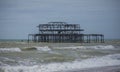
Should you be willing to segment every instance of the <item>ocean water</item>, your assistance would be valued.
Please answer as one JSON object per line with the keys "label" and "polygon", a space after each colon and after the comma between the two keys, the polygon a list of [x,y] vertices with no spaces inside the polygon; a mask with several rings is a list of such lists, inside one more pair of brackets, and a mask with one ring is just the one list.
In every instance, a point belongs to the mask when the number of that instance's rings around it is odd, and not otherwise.
{"label": "ocean water", "polygon": [[82,43],[32,43],[32,42],[28,44],[27,42],[15,41],[1,41],[0,44],[0,72],[60,72],[73,70],[78,69],[92,68],[96,67],[113,66],[120,65],[120,40],[110,40],[103,43],[91,43],[89,44],[85,43],[80,44]]}

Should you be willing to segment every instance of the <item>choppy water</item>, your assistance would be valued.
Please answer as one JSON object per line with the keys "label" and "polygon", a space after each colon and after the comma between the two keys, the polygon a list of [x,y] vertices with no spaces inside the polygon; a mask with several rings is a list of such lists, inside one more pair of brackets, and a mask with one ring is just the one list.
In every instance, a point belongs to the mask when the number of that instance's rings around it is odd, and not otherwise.
{"label": "choppy water", "polygon": [[[16,42],[11,44],[15,45],[13,44],[19,45],[18,47],[10,46],[2,47],[4,46],[3,44],[5,43],[1,43],[0,54],[0,72],[54,72],[58,71],[60,72],[68,70],[76,69],[89,68],[95,67],[108,66],[120,65],[120,47],[119,45],[105,44],[90,45],[72,44],[73,45],[64,43],[60,45],[58,44],[51,44],[53,45],[45,44],[46,43],[38,45],[34,44],[27,46],[27,43],[20,42],[18,43]],[[8,42],[8,46],[9,44],[11,42]]]}

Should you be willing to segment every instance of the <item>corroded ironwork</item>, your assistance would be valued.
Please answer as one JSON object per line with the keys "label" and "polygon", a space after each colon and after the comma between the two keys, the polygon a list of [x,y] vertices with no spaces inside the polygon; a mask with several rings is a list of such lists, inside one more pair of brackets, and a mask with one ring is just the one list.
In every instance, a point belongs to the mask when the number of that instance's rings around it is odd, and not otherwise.
{"label": "corroded ironwork", "polygon": [[30,37],[29,39],[30,35],[32,37],[32,41],[37,42],[75,42],[73,43],[78,42],[82,43],[86,42],[88,43],[93,42],[102,42],[103,44],[104,40],[104,35],[102,34],[83,34],[82,31],[84,31],[84,30],[80,28],[80,24],[68,24],[65,22],[49,22],[46,24],[40,24],[37,26],[39,30],[39,33],[35,34],[29,34],[28,37],[28,41],[30,41]]}

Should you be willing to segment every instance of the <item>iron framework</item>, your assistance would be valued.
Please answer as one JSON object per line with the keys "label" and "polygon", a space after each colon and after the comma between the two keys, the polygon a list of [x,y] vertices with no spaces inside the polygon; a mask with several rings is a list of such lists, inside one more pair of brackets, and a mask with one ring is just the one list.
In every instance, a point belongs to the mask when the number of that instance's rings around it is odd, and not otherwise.
{"label": "iron framework", "polygon": [[80,28],[80,24],[68,24],[65,22],[49,22],[46,24],[40,24],[37,26],[39,30],[39,33],[35,34],[29,34],[28,37],[28,42],[30,41],[30,37],[32,37],[32,41],[37,42],[60,42],[58,43],[63,42],[71,42],[75,43],[78,42],[82,43],[87,42],[87,43],[94,42],[99,42],[103,43],[104,41],[104,35],[102,34],[83,34],[82,31],[84,31],[84,30]]}

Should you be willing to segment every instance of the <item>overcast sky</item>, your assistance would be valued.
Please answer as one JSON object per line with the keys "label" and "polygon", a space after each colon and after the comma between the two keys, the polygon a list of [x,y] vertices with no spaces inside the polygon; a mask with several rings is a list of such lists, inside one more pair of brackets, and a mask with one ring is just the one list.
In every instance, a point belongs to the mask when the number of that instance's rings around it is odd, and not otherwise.
{"label": "overcast sky", "polygon": [[0,0],[0,39],[27,39],[27,35],[30,33],[37,33],[38,31],[38,30],[36,26],[40,24],[45,23],[52,21],[63,21],[69,23],[73,23],[82,25],[81,26],[81,28],[85,30],[83,33],[97,33],[104,34],[106,39],[111,38],[119,38],[120,40],[120,0]]}

